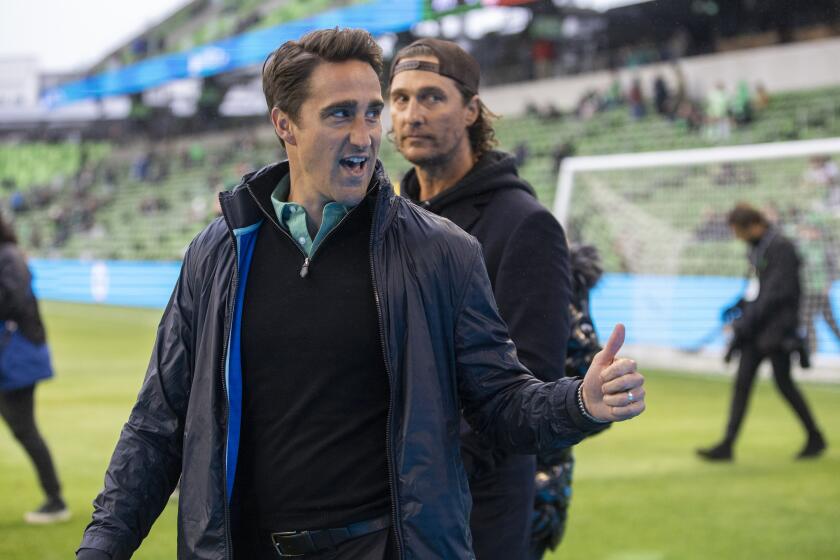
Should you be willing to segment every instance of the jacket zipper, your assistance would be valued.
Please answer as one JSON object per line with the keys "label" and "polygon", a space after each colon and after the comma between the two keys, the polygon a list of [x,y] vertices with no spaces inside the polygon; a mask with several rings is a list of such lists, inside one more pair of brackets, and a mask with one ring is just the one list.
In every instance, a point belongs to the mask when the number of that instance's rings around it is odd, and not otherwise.
{"label": "jacket zipper", "polygon": [[[288,230],[280,225],[275,218],[268,213],[259,202],[250,187],[246,187],[248,192],[263,215],[273,224],[293,243],[304,257],[304,261],[299,274],[301,278],[306,278],[314,255],[310,256],[305,253],[291,235]],[[354,207],[343,216],[324,237],[321,242],[321,246],[345,220],[349,217],[351,213],[355,211],[357,207]]]}
{"label": "jacket zipper", "polygon": [[402,546],[398,515],[398,490],[395,478],[392,448],[392,427],[393,417],[392,413],[394,402],[394,379],[390,369],[387,347],[387,342],[384,335],[384,324],[379,294],[376,282],[374,259],[374,243],[376,228],[376,204],[371,229],[369,255],[372,285],[377,314],[379,330],[379,336],[382,349],[385,368],[389,382],[389,397],[388,410],[386,418],[386,457],[391,495],[391,505],[392,525],[394,529],[395,543],[398,559],[402,558]]}
{"label": "jacket zipper", "polygon": [[[230,414],[229,399],[225,379],[226,368],[225,364],[230,342],[232,319],[238,286],[239,272],[238,254],[236,241],[232,237],[231,244],[233,250],[235,271],[233,279],[232,292],[232,297],[229,304],[225,328],[226,336],[221,359],[221,382],[224,398],[225,414],[225,437],[226,443],[229,436],[227,428]],[[227,444],[223,463],[223,483],[225,534],[225,541],[226,549],[225,556],[228,560],[233,558],[231,529],[230,524],[230,508],[227,493]],[[225,220],[230,231],[234,231],[225,215]]]}

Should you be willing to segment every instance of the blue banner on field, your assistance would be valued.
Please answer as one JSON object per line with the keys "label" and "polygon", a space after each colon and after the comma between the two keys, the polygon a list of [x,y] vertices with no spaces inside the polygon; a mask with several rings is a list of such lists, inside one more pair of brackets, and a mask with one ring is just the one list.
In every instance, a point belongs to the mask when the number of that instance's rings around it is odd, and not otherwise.
{"label": "blue banner on field", "polygon": [[[593,292],[591,304],[593,318],[600,335],[607,336],[618,322],[626,326],[626,344],[673,348],[685,350],[699,350],[703,348],[723,348],[727,342],[721,319],[722,311],[737,301],[745,287],[745,278],[707,276],[674,276],[605,274]],[[817,352],[827,354],[840,354],[840,341],[834,337],[822,318],[811,318],[816,322]],[[835,282],[830,293],[830,301],[834,304],[835,316],[840,316],[840,282]]]}
{"label": "blue banner on field", "polygon": [[[619,321],[627,327],[627,344],[684,349],[688,350],[721,347],[726,343],[720,319],[721,311],[735,301],[743,291],[745,281],[740,278],[705,276],[669,276],[605,274],[592,295],[592,314],[600,335],[606,336]],[[32,259],[29,264],[33,272],[35,292],[40,299],[128,306],[164,308],[167,303],[179,275],[181,262],[117,261],[75,261]],[[828,354],[840,354],[840,344],[820,317],[816,322],[818,352]],[[831,302],[840,302],[840,282],[836,282],[831,292]]]}
{"label": "blue banner on field", "polygon": [[181,269],[181,262],[125,261],[84,261],[31,259],[29,263],[33,273],[33,287],[37,296],[41,299],[126,306],[151,307],[161,308],[166,306]]}
{"label": "blue banner on field", "polygon": [[312,30],[337,27],[364,28],[374,35],[406,30],[423,18],[422,0],[374,0],[369,3],[359,4],[331,10],[303,19],[245,33],[222,40],[206,44],[187,51],[159,56],[122,68],[63,85],[46,91],[42,97],[42,103],[51,108],[86,99],[134,93],[158,86],[177,79],[208,76],[256,64],[261,64],[270,53],[284,42],[295,39]]}

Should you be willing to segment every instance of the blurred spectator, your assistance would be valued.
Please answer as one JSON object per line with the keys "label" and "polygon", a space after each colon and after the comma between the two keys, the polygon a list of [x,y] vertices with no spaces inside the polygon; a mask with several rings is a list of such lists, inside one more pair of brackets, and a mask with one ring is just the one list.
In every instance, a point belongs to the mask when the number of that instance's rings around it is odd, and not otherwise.
{"label": "blurred spectator", "polygon": [[516,145],[513,150],[513,155],[516,161],[516,166],[519,168],[523,167],[528,159],[530,151],[529,146],[527,141],[523,140]]}
{"label": "blurred spectator", "polygon": [[43,245],[43,241],[40,229],[35,228],[31,232],[29,238],[29,247],[36,250],[40,249]]}
{"label": "blurred spectator", "polygon": [[801,287],[799,274],[801,263],[793,244],[760,211],[746,204],[739,204],[729,214],[727,220],[735,235],[749,246],[750,273],[748,286],[739,301],[723,311],[723,319],[731,324],[733,336],[726,357],[727,362],[736,353],[740,355],[731,403],[728,423],[723,441],[712,447],[697,450],[699,457],[711,461],[733,461],[733,448],[745,416],[749,399],[760,364],[767,359],[771,362],[774,380],[781,394],[795,412],[807,433],[807,442],[796,458],[803,459],[817,457],[826,449],[826,443],[803,396],[796,387],[791,376],[791,354],[798,353],[802,367],[809,367],[807,348],[799,333]]}
{"label": "blurred spectator", "polygon": [[190,144],[185,162],[186,163],[185,167],[190,168],[199,166],[204,163],[206,156],[206,150],[201,142],[196,141]]}
{"label": "blurred spectator", "polygon": [[707,133],[710,139],[715,140],[725,140],[729,138],[731,129],[729,115],[729,100],[724,82],[718,82],[714,88],[708,92],[706,103]]}
{"label": "blurred spectator", "polygon": [[555,176],[559,171],[563,161],[565,158],[573,156],[575,152],[575,147],[573,143],[568,141],[558,144],[552,151],[552,155],[554,172]]}
{"label": "blurred spectator", "polygon": [[713,178],[714,183],[719,186],[739,186],[755,184],[756,180],[755,172],[750,165],[740,164],[730,162],[726,162],[721,164],[718,171]]}
{"label": "blurred spectator", "polygon": [[140,201],[139,209],[140,213],[146,216],[165,211],[170,208],[169,202],[164,198],[156,196],[149,196]]}
{"label": "blurred spectator", "polygon": [[527,101],[525,108],[525,112],[527,116],[532,117],[540,117],[540,112],[537,104],[532,101]]}
{"label": "blurred spectator", "polygon": [[640,79],[635,78],[632,83],[630,90],[628,93],[627,99],[630,109],[631,116],[636,120],[643,118],[646,114],[645,100],[642,91]]}
{"label": "blurred spectator", "polygon": [[602,108],[602,102],[598,91],[593,89],[586,92],[580,100],[577,107],[576,112],[578,118],[584,121],[588,121],[598,113]]}
{"label": "blurred spectator", "polygon": [[684,126],[687,131],[698,132],[702,127],[704,122],[704,118],[701,107],[696,103],[689,99],[683,99],[677,107],[676,116],[676,122]]}
{"label": "blurred spectator", "polygon": [[61,487],[50,452],[38,429],[35,418],[35,390],[38,382],[52,377],[53,372],[46,340],[46,334],[35,297],[31,287],[32,278],[24,257],[17,245],[17,239],[11,228],[0,216],[0,414],[35,466],[46,500],[39,509],[24,514],[25,522],[32,524],[46,524],[69,520],[71,515],[62,496]]}
{"label": "blurred spectator", "polygon": [[661,75],[657,75],[654,81],[654,103],[657,113],[661,116],[668,116],[669,112],[669,105],[670,97],[667,84]]}
{"label": "blurred spectator", "polygon": [[760,112],[767,108],[770,102],[770,98],[768,93],[763,83],[759,82],[756,86],[755,99],[754,101],[755,109]]}
{"label": "blurred spectator", "polygon": [[130,95],[131,102],[128,120],[129,129],[136,134],[146,135],[148,131],[149,121],[152,115],[152,109],[145,104],[142,93],[135,93]]}
{"label": "blurred spectator", "polygon": [[9,200],[10,209],[16,214],[25,212],[28,208],[27,202],[25,196],[19,191],[15,191],[11,196]]}
{"label": "blurred spectator", "polygon": [[675,85],[674,93],[671,100],[671,113],[676,113],[677,109],[682,102],[688,98],[686,82],[686,78],[682,68],[678,61],[674,60],[670,65],[674,76]]}
{"label": "blurred spectator", "polygon": [[718,212],[708,207],[703,214],[703,221],[695,228],[693,236],[696,241],[719,241],[731,238],[731,233],[728,226],[726,213]]}
{"label": "blurred spectator", "polygon": [[622,88],[620,79],[617,73],[613,72],[611,82],[604,96],[604,108],[608,109],[616,107],[620,105],[625,101],[622,92]]}
{"label": "blurred spectator", "polygon": [[837,165],[829,156],[822,155],[812,157],[809,163],[809,167],[805,175],[805,181],[806,185],[816,187],[824,191],[825,203],[827,207],[835,211],[840,210],[840,170]]}
{"label": "blurred spectator", "polygon": [[830,299],[831,285],[836,276],[836,266],[832,244],[827,240],[816,216],[799,225],[797,233],[799,242],[798,247],[803,259],[803,298],[802,323],[805,327],[808,347],[812,353],[817,351],[815,320],[818,315],[822,316],[835,337],[840,343],[840,329],[834,316]]}
{"label": "blurred spectator", "polygon": [[546,119],[556,121],[562,119],[564,113],[553,103],[549,102],[546,107],[546,110],[544,116]]}
{"label": "blurred spectator", "polygon": [[685,27],[679,25],[675,30],[667,43],[667,57],[671,60],[677,60],[683,58],[689,51],[691,40],[691,35]]}
{"label": "blurred spectator", "polygon": [[197,104],[197,110],[196,117],[201,121],[201,125],[207,129],[212,130],[218,128],[219,107],[223,99],[225,92],[223,88],[218,84],[216,78],[211,76],[203,78],[201,92]]}
{"label": "blurred spectator", "polygon": [[149,170],[151,163],[151,156],[149,152],[145,151],[137,155],[132,163],[131,174],[133,179],[144,183],[148,178],[149,174]]}
{"label": "blurred spectator", "polygon": [[553,76],[554,70],[555,51],[553,42],[546,39],[537,39],[533,42],[532,49],[532,56],[534,71],[534,75],[535,79],[544,79]]}
{"label": "blurred spectator", "polygon": [[753,118],[753,106],[748,84],[744,80],[740,80],[737,86],[735,94],[732,99],[731,109],[733,118],[736,124],[743,126],[752,122]]}

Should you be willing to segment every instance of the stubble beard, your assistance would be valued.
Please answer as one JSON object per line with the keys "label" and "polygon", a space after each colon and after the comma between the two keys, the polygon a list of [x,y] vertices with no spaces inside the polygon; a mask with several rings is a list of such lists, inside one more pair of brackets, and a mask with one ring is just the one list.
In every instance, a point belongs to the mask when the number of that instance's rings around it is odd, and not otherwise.
{"label": "stubble beard", "polygon": [[411,157],[405,153],[402,149],[398,149],[405,159],[414,166],[422,169],[428,173],[437,174],[436,172],[446,170],[452,161],[456,156],[460,139],[458,140],[449,151],[438,151],[425,156]]}

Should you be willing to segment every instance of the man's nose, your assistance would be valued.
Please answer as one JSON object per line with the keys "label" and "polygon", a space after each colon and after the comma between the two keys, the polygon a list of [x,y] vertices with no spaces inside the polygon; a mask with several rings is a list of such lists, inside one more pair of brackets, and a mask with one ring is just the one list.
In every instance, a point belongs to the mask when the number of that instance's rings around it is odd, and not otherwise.
{"label": "man's nose", "polygon": [[425,116],[423,108],[416,98],[412,98],[408,102],[405,111],[407,123],[414,127],[416,127],[423,124]]}
{"label": "man's nose", "polygon": [[349,140],[352,145],[358,148],[369,148],[372,144],[372,140],[371,135],[372,133],[370,124],[366,122],[365,116],[361,116],[354,119],[350,132],[350,136]]}

